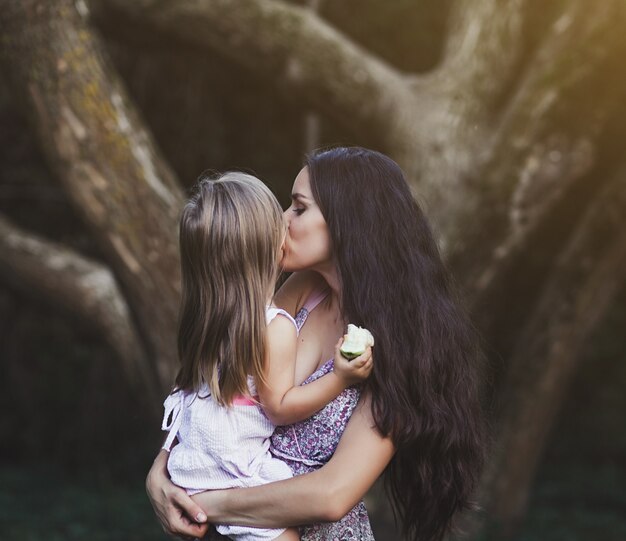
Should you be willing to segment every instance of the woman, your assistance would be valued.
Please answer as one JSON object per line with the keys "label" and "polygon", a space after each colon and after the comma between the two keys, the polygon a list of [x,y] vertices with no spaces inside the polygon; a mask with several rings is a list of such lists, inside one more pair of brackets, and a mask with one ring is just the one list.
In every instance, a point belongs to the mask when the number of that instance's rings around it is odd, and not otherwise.
{"label": "woman", "polygon": [[[443,265],[425,217],[411,195],[402,171],[394,161],[380,153],[360,148],[337,148],[310,155],[294,183],[291,205],[285,214],[289,226],[282,266],[293,273],[276,295],[275,303],[306,323],[300,331],[296,365],[297,384],[332,369],[332,349],[348,322],[368,328],[375,337],[374,371],[361,390],[336,398],[345,402],[327,406],[330,424],[323,409],[311,419],[277,431],[272,440],[273,453],[290,463],[295,473],[307,473],[288,480],[253,488],[201,493],[190,500],[168,480],[164,467],[167,456],[161,451],[147,478],[147,491],[163,525],[170,533],[201,536],[207,528],[184,517],[195,517],[197,521],[270,527],[315,524],[302,530],[302,539],[373,539],[361,499],[381,473],[386,472],[386,485],[407,539],[439,540],[450,528],[454,514],[467,507],[484,457],[484,431],[479,399],[477,338],[455,299],[449,277]],[[320,428],[336,425],[335,432],[318,438]]]}

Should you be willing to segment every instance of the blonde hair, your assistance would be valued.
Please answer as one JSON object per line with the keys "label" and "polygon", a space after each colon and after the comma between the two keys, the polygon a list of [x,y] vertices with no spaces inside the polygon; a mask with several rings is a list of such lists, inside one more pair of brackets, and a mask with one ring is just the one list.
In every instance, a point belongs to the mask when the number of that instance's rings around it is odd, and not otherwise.
{"label": "blonde hair", "polygon": [[273,193],[256,177],[240,172],[228,172],[216,178],[203,174],[194,187],[194,193],[182,210],[179,235],[182,278],[182,291],[178,331],[178,352],[181,365],[176,381],[176,388],[197,392],[204,381],[213,396],[221,405],[230,405],[236,395],[249,396],[247,378],[249,374],[257,381],[264,381],[265,332],[266,328],[265,309],[279,272],[279,252],[285,232],[282,210]]}

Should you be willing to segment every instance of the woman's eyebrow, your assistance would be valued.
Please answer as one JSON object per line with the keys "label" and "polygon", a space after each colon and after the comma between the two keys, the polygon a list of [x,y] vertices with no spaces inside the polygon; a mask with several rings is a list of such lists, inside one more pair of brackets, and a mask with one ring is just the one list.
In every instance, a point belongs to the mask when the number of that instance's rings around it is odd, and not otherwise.
{"label": "woman's eyebrow", "polygon": [[294,200],[305,200],[309,199],[308,197],[300,193],[295,192],[297,193],[291,193],[291,199]]}

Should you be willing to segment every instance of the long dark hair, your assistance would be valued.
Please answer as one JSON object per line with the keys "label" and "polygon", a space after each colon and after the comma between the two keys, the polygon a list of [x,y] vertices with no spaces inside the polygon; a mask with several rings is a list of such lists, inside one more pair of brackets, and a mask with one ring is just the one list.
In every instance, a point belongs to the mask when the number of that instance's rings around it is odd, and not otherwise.
{"label": "long dark hair", "polygon": [[484,458],[484,423],[480,403],[479,367],[480,352],[477,336],[459,303],[424,214],[412,196],[402,171],[392,159],[378,152],[356,147],[317,151],[306,158],[313,195],[328,225],[341,286],[341,308],[346,321],[368,328],[375,336],[374,369],[364,390],[370,395],[374,420],[380,433],[392,438],[397,450],[386,472],[385,484],[404,533],[409,539],[423,541],[440,540],[450,528],[456,511],[474,507],[471,499]]}

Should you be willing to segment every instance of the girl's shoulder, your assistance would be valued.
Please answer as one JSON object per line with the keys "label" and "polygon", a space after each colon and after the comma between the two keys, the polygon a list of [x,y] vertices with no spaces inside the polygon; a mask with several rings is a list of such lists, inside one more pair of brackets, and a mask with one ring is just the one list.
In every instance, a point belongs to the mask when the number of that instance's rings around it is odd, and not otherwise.
{"label": "girl's shoulder", "polygon": [[299,310],[303,307],[307,300],[313,292],[321,288],[325,287],[325,281],[319,274],[313,271],[298,271],[291,274],[276,293],[274,297],[274,303],[277,307],[281,308],[290,314],[295,317]]}
{"label": "girl's shoulder", "polygon": [[[268,326],[276,320],[284,320],[290,323],[294,328],[297,333],[298,329],[297,324],[295,320],[285,309],[279,308],[272,304],[266,308],[266,322]],[[276,325],[273,326],[276,327]]]}
{"label": "girl's shoulder", "polygon": [[267,308],[266,317],[267,321],[266,342],[271,359],[277,356],[282,356],[295,359],[295,351],[297,338],[299,333],[297,324],[293,318],[285,310],[273,307]]}

